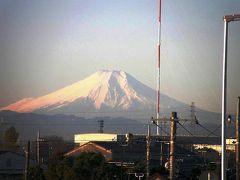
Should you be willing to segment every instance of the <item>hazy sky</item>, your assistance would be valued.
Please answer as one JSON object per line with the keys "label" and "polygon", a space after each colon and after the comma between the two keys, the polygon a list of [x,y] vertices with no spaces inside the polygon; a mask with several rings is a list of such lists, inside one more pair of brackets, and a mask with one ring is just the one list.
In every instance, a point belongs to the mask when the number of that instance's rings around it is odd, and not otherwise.
{"label": "hazy sky", "polygon": [[[26,97],[37,97],[51,92],[80,80],[100,69],[109,69],[124,70],[152,88],[156,89],[157,65],[157,0],[31,0],[0,0],[0,107],[9,104]],[[220,111],[221,101],[222,58],[223,40],[223,15],[229,14],[240,13],[240,0],[162,0],[162,30],[161,91],[170,96],[187,103],[195,102],[198,107],[214,111]],[[240,94],[240,22],[229,23],[228,90],[228,110],[235,113],[236,99]]]}

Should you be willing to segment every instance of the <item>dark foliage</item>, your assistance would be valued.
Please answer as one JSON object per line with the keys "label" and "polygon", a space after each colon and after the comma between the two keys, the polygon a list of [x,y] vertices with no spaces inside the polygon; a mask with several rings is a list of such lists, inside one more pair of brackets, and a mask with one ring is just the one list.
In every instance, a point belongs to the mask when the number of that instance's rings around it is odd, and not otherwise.
{"label": "dark foliage", "polygon": [[43,169],[39,166],[35,166],[37,167],[33,167],[29,169],[28,178],[30,180],[45,180]]}
{"label": "dark foliage", "polygon": [[17,141],[19,136],[19,132],[18,134],[16,130],[14,127],[11,127],[7,129],[4,133],[4,142],[10,144],[16,144]]}
{"label": "dark foliage", "polygon": [[107,163],[102,155],[97,153],[82,153],[81,155],[76,158],[65,157],[64,159],[57,164],[53,164],[49,166],[49,168],[46,173],[46,179],[52,180],[63,179],[70,180],[68,179],[75,180],[84,180],[88,179],[91,180],[99,179],[97,180],[116,179],[120,179],[121,174],[121,170],[120,167],[118,167],[112,164]]}

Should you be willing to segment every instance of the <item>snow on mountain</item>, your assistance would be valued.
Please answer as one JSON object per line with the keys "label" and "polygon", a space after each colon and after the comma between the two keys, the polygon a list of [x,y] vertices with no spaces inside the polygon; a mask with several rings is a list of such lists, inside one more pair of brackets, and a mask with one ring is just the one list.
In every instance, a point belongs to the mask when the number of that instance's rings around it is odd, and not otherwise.
{"label": "snow on mountain", "polygon": [[[156,114],[156,91],[145,85],[124,71],[115,71],[103,70],[97,72],[86,78],[80,81],[44,96],[33,98],[25,98],[21,100],[0,109],[0,111],[5,110],[20,112],[33,112],[47,114],[68,114],[80,116],[88,118],[92,117],[101,116],[136,118],[141,121],[145,122],[148,119]],[[161,98],[160,117],[168,117],[172,111],[178,112],[179,117],[189,117],[190,113],[190,105],[181,102],[161,93]],[[217,123],[221,120],[219,114],[206,111],[197,108],[196,111],[197,111],[196,115],[201,122],[206,122]]]}
{"label": "snow on mountain", "polygon": [[143,84],[127,73],[123,71],[115,71],[103,70],[97,72],[86,78],[80,81],[56,91],[41,97],[33,98],[26,98],[9,105],[0,109],[1,110],[10,110],[20,112],[34,112],[38,111],[45,112],[51,112],[58,111],[56,112],[72,111],[91,110],[91,108],[97,111],[108,109],[126,110],[137,109],[155,109],[155,91]]}

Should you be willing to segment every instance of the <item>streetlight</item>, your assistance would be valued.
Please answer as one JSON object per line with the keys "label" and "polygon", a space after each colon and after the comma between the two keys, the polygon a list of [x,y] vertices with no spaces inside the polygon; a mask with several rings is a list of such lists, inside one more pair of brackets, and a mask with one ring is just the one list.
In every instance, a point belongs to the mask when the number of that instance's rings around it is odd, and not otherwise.
{"label": "streetlight", "polygon": [[225,132],[226,132],[225,126],[226,124],[225,120],[226,116],[226,94],[227,88],[226,90],[227,78],[227,49],[228,31],[228,23],[234,21],[240,21],[240,14],[236,14],[232,15],[227,15],[223,17],[224,23],[224,37],[223,56],[223,67],[222,86],[222,137],[221,141],[222,145],[222,149],[221,168],[221,176],[222,180],[226,180],[226,158],[226,136]]}
{"label": "streetlight", "polygon": [[135,177],[138,177],[139,180],[141,180],[142,177],[144,177],[144,173],[135,173]]}

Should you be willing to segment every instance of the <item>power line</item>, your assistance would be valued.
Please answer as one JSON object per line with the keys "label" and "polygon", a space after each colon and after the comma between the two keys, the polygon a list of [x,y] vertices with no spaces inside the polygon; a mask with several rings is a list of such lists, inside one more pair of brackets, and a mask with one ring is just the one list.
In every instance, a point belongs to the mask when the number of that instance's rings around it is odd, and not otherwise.
{"label": "power line", "polygon": [[219,129],[221,128],[221,123],[218,127],[209,134],[206,136],[208,137]]}
{"label": "power line", "polygon": [[198,125],[211,134],[212,134],[216,136],[219,136],[217,135],[212,131],[211,131],[199,123],[196,124]]}
{"label": "power line", "polygon": [[167,135],[169,136],[169,133],[166,131],[154,121],[153,120],[153,124],[154,124],[159,128]]}
{"label": "power line", "polygon": [[186,131],[191,135],[194,136],[196,135],[193,134],[187,129],[179,122],[177,123]]}
{"label": "power line", "polygon": [[200,142],[204,144],[205,144],[201,139],[193,134],[187,129],[179,122],[178,123],[179,125],[192,136],[198,139],[199,139]]}

